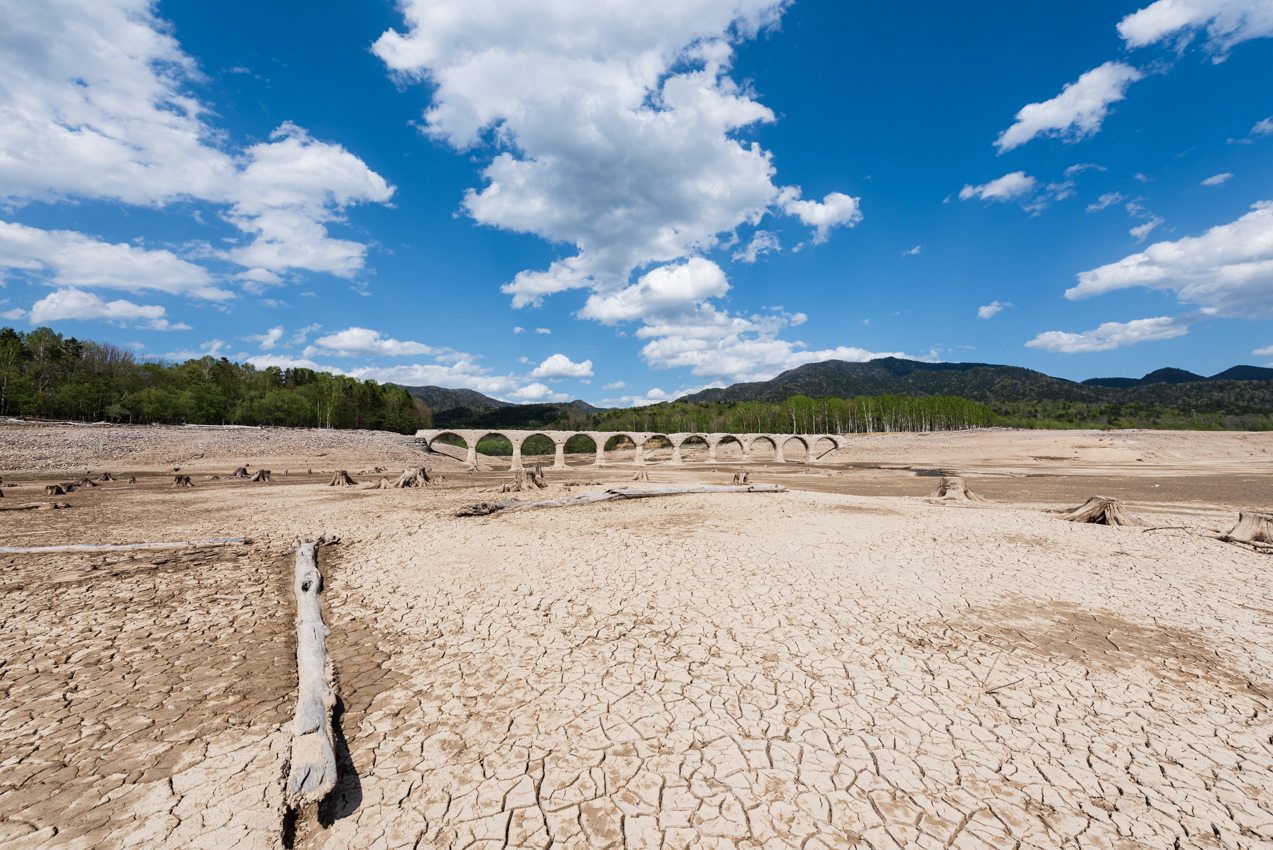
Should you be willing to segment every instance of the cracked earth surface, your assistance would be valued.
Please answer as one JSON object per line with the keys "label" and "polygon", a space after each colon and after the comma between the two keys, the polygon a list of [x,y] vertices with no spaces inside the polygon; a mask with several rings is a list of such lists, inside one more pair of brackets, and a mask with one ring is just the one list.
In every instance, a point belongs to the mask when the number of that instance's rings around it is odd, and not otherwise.
{"label": "cracked earth surface", "polygon": [[[799,491],[778,495],[691,496],[481,518],[453,518],[472,490],[374,491],[298,486],[85,496],[73,510],[5,517],[32,542],[115,542],[162,529],[169,539],[236,534],[254,539],[246,549],[147,565],[59,556],[1,558],[0,843],[15,847],[276,847],[549,847],[1005,847],[1273,847],[1273,625],[1268,557],[1186,533],[1071,525],[1030,506],[941,507],[910,498]],[[287,543],[325,531],[345,539],[321,555],[341,710],[343,780],[318,813],[288,834],[278,799],[294,685]],[[1135,509],[1156,524],[1218,527],[1234,515],[1228,506],[1142,503]]]}

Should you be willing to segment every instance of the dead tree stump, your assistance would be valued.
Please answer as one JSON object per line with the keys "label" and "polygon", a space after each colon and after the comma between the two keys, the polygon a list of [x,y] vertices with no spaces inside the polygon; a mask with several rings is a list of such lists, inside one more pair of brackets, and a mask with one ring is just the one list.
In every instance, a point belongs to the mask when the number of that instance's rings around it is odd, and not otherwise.
{"label": "dead tree stump", "polygon": [[631,481],[648,482],[650,481],[648,472],[645,470],[639,470],[633,475]]}
{"label": "dead tree stump", "polygon": [[92,488],[98,485],[87,477],[79,480],[76,484],[77,487],[87,487]]}
{"label": "dead tree stump", "polygon": [[403,473],[392,485],[395,488],[404,488],[425,487],[432,483],[426,468],[422,467],[405,469]]}
{"label": "dead tree stump", "polygon": [[1225,535],[1229,540],[1251,544],[1273,545],[1273,513],[1250,511],[1241,511],[1236,526]]}
{"label": "dead tree stump", "polygon": [[[60,488],[62,494],[70,494],[78,489],[77,485],[71,482],[63,482],[53,486]],[[57,495],[56,493],[49,495]]]}
{"label": "dead tree stump", "polygon": [[259,469],[249,477],[249,482],[272,482],[271,471],[267,469]]}
{"label": "dead tree stump", "polygon": [[347,471],[343,470],[339,470],[335,472],[332,480],[328,486],[335,486],[340,487],[357,485],[357,482],[350,477]]}
{"label": "dead tree stump", "polygon": [[500,486],[499,493],[532,491],[548,487],[547,486],[542,466],[537,465],[528,469],[524,468],[514,471],[514,480]]}
{"label": "dead tree stump", "polygon": [[749,471],[735,472],[732,481],[733,485],[749,485]]}
{"label": "dead tree stump", "polygon": [[387,478],[382,477],[377,485],[376,489],[391,489],[395,486],[389,482]]}
{"label": "dead tree stump", "polygon": [[249,474],[244,466],[236,468],[232,474],[227,477],[231,478],[248,478]]}
{"label": "dead tree stump", "polygon": [[1093,496],[1084,504],[1061,514],[1061,519],[1074,522],[1109,525],[1110,526],[1143,526],[1147,524],[1126,510],[1118,500],[1101,496]]}
{"label": "dead tree stump", "polygon": [[987,500],[969,489],[962,477],[951,476],[941,478],[938,488],[929,498],[955,502],[986,502]]}
{"label": "dead tree stump", "polygon": [[127,482],[125,483],[132,484],[136,484],[137,480],[135,476],[131,476]]}
{"label": "dead tree stump", "polygon": [[109,472],[105,472],[96,480],[99,482],[108,482],[116,480]]}
{"label": "dead tree stump", "polygon": [[177,488],[192,487],[194,486],[189,475],[182,475],[181,474],[174,476],[172,487]]}

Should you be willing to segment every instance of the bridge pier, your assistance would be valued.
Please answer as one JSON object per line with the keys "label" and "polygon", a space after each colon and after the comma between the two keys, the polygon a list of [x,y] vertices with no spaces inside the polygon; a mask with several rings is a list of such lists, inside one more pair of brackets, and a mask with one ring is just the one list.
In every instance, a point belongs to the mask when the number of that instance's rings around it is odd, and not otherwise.
{"label": "bridge pier", "polygon": [[566,464],[564,458],[565,441],[555,442],[555,455],[553,467],[555,469],[566,468]]}

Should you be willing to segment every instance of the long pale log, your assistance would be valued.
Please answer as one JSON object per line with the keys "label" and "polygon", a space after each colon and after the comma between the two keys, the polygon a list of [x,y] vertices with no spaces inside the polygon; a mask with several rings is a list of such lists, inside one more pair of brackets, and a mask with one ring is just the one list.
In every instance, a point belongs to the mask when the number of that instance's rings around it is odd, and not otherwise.
{"label": "long pale log", "polygon": [[693,487],[643,488],[612,488],[579,496],[531,502],[522,502],[516,499],[481,503],[463,508],[456,516],[474,516],[539,508],[577,506],[622,499],[634,499],[685,494],[730,493],[771,493],[786,492],[786,488],[780,485],[760,484],[747,486],[713,485]]}
{"label": "long pale log", "polygon": [[0,506],[0,511],[35,510],[48,510],[68,508],[70,507],[69,503],[35,502]]}
{"label": "long pale log", "polygon": [[251,540],[239,538],[218,538],[205,540],[125,544],[116,545],[108,544],[76,544],[38,547],[0,547],[0,553],[35,553],[102,552],[144,550],[171,550],[201,548],[212,548],[248,544]]}
{"label": "long pale log", "polygon": [[298,698],[293,728],[290,768],[286,789],[287,803],[294,808],[319,801],[334,788],[337,776],[330,712],[337,701],[331,685],[331,673],[326,644],[329,631],[322,619],[321,603],[322,577],[316,562],[318,543],[304,542],[298,545],[295,566],[295,591],[297,599],[297,646]]}

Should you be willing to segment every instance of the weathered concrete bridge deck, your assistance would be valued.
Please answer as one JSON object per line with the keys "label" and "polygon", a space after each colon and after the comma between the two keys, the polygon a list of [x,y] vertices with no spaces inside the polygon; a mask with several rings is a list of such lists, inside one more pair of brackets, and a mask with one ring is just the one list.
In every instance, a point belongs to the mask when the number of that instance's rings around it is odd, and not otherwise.
{"label": "weathered concrete bridge deck", "polygon": [[670,441],[673,451],[671,464],[682,464],[681,447],[691,439],[701,440],[708,447],[708,462],[718,462],[716,451],[722,443],[733,441],[741,447],[743,463],[749,462],[752,448],[757,442],[768,442],[773,448],[776,462],[785,462],[784,446],[793,441],[799,442],[803,456],[800,462],[813,463],[829,452],[848,446],[848,439],[838,434],[740,434],[695,432],[669,433],[624,431],[610,432],[535,430],[425,429],[417,432],[416,437],[430,445],[441,436],[453,436],[462,440],[467,450],[466,462],[476,463],[476,448],[479,442],[490,437],[503,437],[513,445],[512,468],[522,467],[522,446],[529,437],[538,435],[550,439],[555,445],[554,468],[565,468],[565,443],[574,436],[590,437],[596,447],[596,466],[606,465],[605,444],[614,437],[625,437],[635,445],[634,464],[644,465],[643,447],[651,438],[660,437]]}

